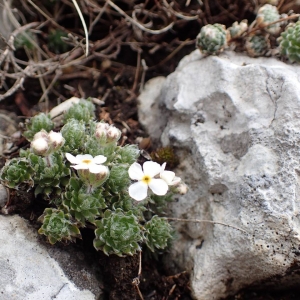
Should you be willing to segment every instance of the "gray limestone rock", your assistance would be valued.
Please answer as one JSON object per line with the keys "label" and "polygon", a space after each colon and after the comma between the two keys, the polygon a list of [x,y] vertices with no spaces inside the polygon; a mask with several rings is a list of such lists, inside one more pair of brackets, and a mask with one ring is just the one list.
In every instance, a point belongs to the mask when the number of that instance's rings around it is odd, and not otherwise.
{"label": "gray limestone rock", "polygon": [[[263,283],[273,288],[286,288],[300,284],[300,255],[300,90],[300,67],[296,65],[289,65],[272,58],[251,58],[245,55],[226,51],[219,56],[203,57],[197,50],[181,61],[176,71],[167,77],[158,96],[149,100],[146,106],[140,105],[141,122],[144,124],[159,122],[165,117],[166,126],[154,134],[161,137],[161,144],[174,146],[181,158],[181,162],[176,172],[189,185],[189,192],[171,205],[169,215],[177,218],[208,220],[225,223],[239,228],[243,231],[218,224],[186,222],[182,223],[178,222],[174,223],[178,230],[178,238],[172,247],[171,254],[173,266],[191,271],[192,293],[195,299],[204,300],[220,299],[233,294],[242,288],[259,286]],[[160,110],[153,116],[145,108],[155,104]],[[142,92],[140,102],[144,100]]]}
{"label": "gray limestone rock", "polygon": [[[70,263],[81,265],[79,258],[74,255],[74,257],[69,257],[70,253],[67,253],[62,250],[55,254],[53,247],[49,248],[40,244],[37,237],[37,232],[27,224],[25,220],[18,216],[4,216],[0,215],[0,272],[1,276],[0,285],[0,300],[49,300],[53,299],[60,300],[97,300],[101,292],[98,281],[96,284],[95,280],[90,270],[82,268],[80,272],[74,271],[77,268],[75,264],[68,273],[74,277],[77,273],[81,275],[82,279],[75,278],[71,281],[65,274],[66,269],[61,267],[63,257]],[[72,282],[76,280],[76,285]],[[80,283],[87,282],[86,284],[80,284]],[[62,264],[66,265],[67,261]]]}

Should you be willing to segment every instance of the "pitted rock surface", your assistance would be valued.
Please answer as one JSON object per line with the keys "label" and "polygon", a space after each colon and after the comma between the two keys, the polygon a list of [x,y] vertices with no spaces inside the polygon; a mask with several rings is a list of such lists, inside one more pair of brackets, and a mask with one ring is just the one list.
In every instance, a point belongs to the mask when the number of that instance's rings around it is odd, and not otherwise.
{"label": "pitted rock surface", "polygon": [[[172,247],[171,254],[174,266],[191,271],[192,292],[195,299],[204,300],[221,299],[236,292],[242,288],[265,285],[275,288],[282,288],[299,285],[300,255],[300,83],[300,66],[290,65],[273,58],[251,58],[243,54],[225,52],[218,56],[203,57],[197,50],[181,61],[176,71],[167,77],[158,95],[150,100],[141,94],[139,110],[143,117],[139,120],[147,127],[165,117],[165,127],[155,135],[164,146],[171,145],[176,148],[181,158],[180,166],[175,171],[189,185],[189,192],[171,205],[169,215],[180,218],[193,219],[206,219],[236,226],[248,233],[217,224],[175,223],[180,235]],[[152,105],[160,108],[159,112],[147,118],[146,109]]]}

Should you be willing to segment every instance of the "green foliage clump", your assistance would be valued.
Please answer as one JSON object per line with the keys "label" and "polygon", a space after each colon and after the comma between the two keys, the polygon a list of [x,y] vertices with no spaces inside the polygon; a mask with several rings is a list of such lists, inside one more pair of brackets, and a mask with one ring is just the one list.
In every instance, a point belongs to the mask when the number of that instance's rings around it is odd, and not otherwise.
{"label": "green foliage clump", "polygon": [[145,241],[149,249],[153,252],[158,249],[165,249],[168,245],[170,241],[172,238],[172,231],[173,231],[171,226],[166,219],[158,217],[156,214],[152,219],[145,224]]}
{"label": "green foliage clump", "polygon": [[231,27],[228,28],[228,30],[230,34],[231,39],[240,37],[243,33],[245,33],[248,28],[248,21],[246,20],[242,20],[240,23],[236,21],[236,22],[233,23]]}
{"label": "green foliage clump", "polygon": [[62,150],[67,153],[70,152],[75,153],[73,154],[81,153],[83,148],[85,139],[86,139],[86,135],[85,133],[86,127],[84,122],[75,119],[71,119],[62,127],[61,132],[65,140],[65,143]]}
{"label": "green foliage clump", "polygon": [[42,113],[39,114],[31,118],[26,124],[26,129],[27,129],[23,134],[26,139],[30,141],[32,140],[35,134],[39,132],[43,129],[47,132],[48,132],[54,128],[54,124],[51,120],[49,116],[49,115]]}
{"label": "green foliage clump", "polygon": [[75,241],[75,238],[82,238],[79,230],[71,215],[61,210],[57,209],[50,208],[46,208],[42,216],[39,217],[39,221],[43,223],[42,227],[37,232],[46,236],[50,244],[54,244],[58,241]]}
{"label": "green foliage clump", "polygon": [[262,56],[269,50],[270,45],[269,41],[267,37],[263,35],[255,35],[248,37],[246,41],[245,47],[247,51],[249,56],[253,57],[257,57]]}
{"label": "green foliage clump", "polygon": [[106,183],[106,184],[113,193],[117,193],[119,191],[124,189],[129,185],[130,181],[128,174],[128,167],[124,166],[120,165],[122,166],[112,166],[111,170],[110,171],[110,175]]}
{"label": "green foliage clump", "polygon": [[63,196],[63,204],[67,209],[74,217],[77,221],[83,224],[87,221],[92,222],[94,221],[96,217],[99,217],[101,212],[106,206],[105,201],[103,197],[100,189],[96,189],[91,193],[87,190],[88,188],[80,179],[72,177],[69,183]]}
{"label": "green foliage clump", "polygon": [[209,24],[202,27],[199,34],[196,39],[196,44],[197,46],[203,53],[208,54],[217,54],[223,50],[227,44],[228,34],[224,25],[216,23],[217,24]]}
{"label": "green foliage clump", "polygon": [[[227,48],[238,51],[246,51],[250,57],[271,56],[280,56],[287,59],[292,63],[300,63],[300,23],[298,14],[291,12],[287,14],[280,14],[276,5],[275,1],[270,1],[258,8],[255,20],[248,26],[248,20],[243,20],[240,22],[235,22],[226,30],[225,26],[221,24],[209,24],[202,27],[196,39],[196,46],[202,53],[210,55],[219,54],[222,50]],[[298,19],[296,23],[293,22]]]}
{"label": "green foliage clump", "polygon": [[128,255],[132,255],[141,250],[139,244],[142,240],[141,228],[135,215],[131,212],[123,212],[120,208],[115,211],[106,210],[102,219],[95,222],[97,228],[95,231],[94,247],[98,250],[104,251],[103,252],[108,255],[113,254],[120,256]]}
{"label": "green foliage clump", "polygon": [[73,105],[65,114],[64,117],[64,121],[66,124],[68,120],[73,119],[80,121],[82,121],[86,124],[90,122],[89,121],[95,117],[95,107],[93,103],[87,100],[85,100],[81,99],[79,103],[77,105]]}
{"label": "green foliage clump", "polygon": [[271,23],[278,21],[280,18],[277,7],[270,4],[265,4],[258,10],[256,18],[256,23],[257,21],[258,26],[263,27],[263,29],[267,32],[271,34],[278,34],[280,30],[280,23],[277,23],[267,26],[270,22]]}
{"label": "green foliage clump", "polygon": [[64,159],[61,153],[56,152],[46,157],[39,156],[32,153],[28,153],[28,160],[35,173],[34,179],[35,185],[35,195],[44,193],[48,198],[52,192],[60,193],[62,187],[67,181],[71,173],[70,169],[65,165]]}
{"label": "green foliage clump", "polygon": [[14,41],[14,45],[15,49],[26,48],[30,50],[33,50],[35,46],[34,47],[33,41],[35,41],[35,37],[33,33],[27,30],[27,31],[19,33],[16,37]]}
{"label": "green foliage clump", "polygon": [[159,148],[154,151],[150,153],[152,160],[158,163],[163,164],[165,161],[170,168],[175,168],[179,163],[179,159],[174,150],[172,147],[166,146],[168,147],[165,147]]}
{"label": "green foliage clump", "polygon": [[[152,251],[165,248],[170,237],[166,219],[161,219],[155,212],[155,206],[162,208],[172,195],[171,193],[161,196],[145,195],[144,201],[137,202],[130,193],[131,179],[129,175],[129,169],[142,167],[136,163],[139,155],[139,151],[136,145],[119,146],[118,141],[121,136],[121,131],[114,126],[103,122],[95,122],[94,117],[95,106],[89,101],[81,99],[80,103],[73,105],[65,114],[63,127],[59,131],[46,114],[41,114],[34,117],[26,124],[25,137],[31,142],[29,149],[20,151],[20,157],[10,160],[1,171],[0,178],[1,182],[10,188],[18,189],[20,184],[25,184],[29,189],[34,188],[35,196],[48,202],[51,207],[47,207],[39,220],[42,224],[39,233],[45,235],[50,243],[75,241],[80,235],[80,229],[87,226],[95,228],[94,247],[108,255],[115,254],[119,256],[132,255],[141,250],[142,245],[148,246]],[[159,153],[165,153],[162,159],[174,160],[174,154],[170,148]],[[155,168],[161,169],[159,165],[153,162]],[[156,179],[161,175],[157,170]],[[168,183],[164,182],[164,187],[168,187]]]}
{"label": "green foliage clump", "polygon": [[280,46],[280,53],[285,57],[291,62],[295,62],[299,63],[300,61],[300,21],[299,21],[294,24],[290,24],[285,30],[285,31],[281,33],[281,37],[279,39],[280,43],[279,48]]}
{"label": "green foliage clump", "polygon": [[67,51],[69,47],[62,39],[63,37],[67,37],[67,32],[64,31],[60,29],[51,29],[48,35],[48,45],[49,49],[55,53],[60,54],[58,53],[63,53]]}
{"label": "green foliage clump", "polygon": [[21,159],[13,158],[12,160],[8,161],[2,169],[0,175],[0,177],[6,187],[18,189],[18,186],[22,184],[27,184],[31,187],[33,185],[33,181],[32,176],[34,170],[33,169],[30,165],[26,159]]}
{"label": "green foliage clump", "polygon": [[116,155],[116,161],[122,163],[130,164],[134,163],[137,159],[139,155],[139,151],[135,145],[125,145],[124,147],[120,147],[117,152]]}

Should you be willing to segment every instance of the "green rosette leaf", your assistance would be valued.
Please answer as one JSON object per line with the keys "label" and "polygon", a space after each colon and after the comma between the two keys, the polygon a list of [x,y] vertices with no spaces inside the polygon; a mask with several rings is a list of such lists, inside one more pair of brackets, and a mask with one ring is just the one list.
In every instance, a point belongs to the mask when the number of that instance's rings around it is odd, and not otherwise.
{"label": "green rosette leaf", "polygon": [[171,226],[165,218],[161,218],[156,215],[154,216],[153,216],[151,220],[146,223],[144,227],[145,229],[144,238],[145,236],[145,242],[149,249],[153,252],[157,249],[165,249],[168,245],[172,238],[172,231],[173,231]]}
{"label": "green rosette leaf", "polygon": [[286,28],[285,31],[281,33],[281,37],[279,39],[280,43],[279,46],[281,55],[282,55],[288,59],[291,63],[295,62],[299,63],[300,61],[300,21],[297,22],[293,24],[289,24]]}
{"label": "green rosette leaf", "polygon": [[257,57],[265,55],[270,48],[270,42],[267,36],[258,34],[257,35],[253,35],[248,37],[246,40],[245,47],[247,52],[249,56],[253,57]]}
{"label": "green rosette leaf", "polygon": [[42,216],[37,220],[43,223],[41,227],[37,232],[46,236],[50,244],[54,244],[59,241],[65,242],[69,241],[73,242],[77,238],[82,238],[76,222],[73,221],[71,215],[61,210],[57,209],[50,208],[46,208]]}
{"label": "green rosette leaf", "polygon": [[83,121],[79,121],[75,119],[71,119],[62,127],[61,132],[62,135],[65,140],[64,146],[60,149],[64,152],[73,154],[83,153],[82,149],[84,149],[84,145],[86,140],[86,132],[85,134],[86,127]]}
{"label": "green rosette leaf", "polygon": [[125,212],[129,211],[133,213],[138,219],[138,220],[143,221],[144,219],[143,213],[147,210],[142,202],[137,202],[130,197],[127,192],[122,192],[110,197],[110,207],[114,210],[120,209]]}
{"label": "green rosette leaf", "polygon": [[47,132],[51,131],[54,127],[54,124],[50,118],[50,116],[46,114],[42,113],[39,114],[33,117],[26,123],[26,127],[27,129],[23,134],[23,135],[27,140],[32,141],[33,138],[35,134],[39,132],[43,129]]}
{"label": "green rosette leaf", "polygon": [[94,247],[98,250],[102,251],[107,255],[115,254],[121,257],[127,255],[134,255],[136,252],[141,250],[139,243],[142,241],[142,235],[140,227],[137,219],[132,212],[124,212],[120,209],[115,210],[117,211],[106,210],[102,219],[94,223],[98,227],[95,231]]}
{"label": "green rosette leaf", "polygon": [[64,123],[67,123],[70,119],[75,119],[79,121],[83,121],[86,125],[87,124],[91,121],[90,120],[95,118],[95,108],[94,104],[90,101],[82,99],[81,99],[79,103],[73,104],[73,106],[65,113],[64,118]]}
{"label": "green rosette leaf", "polygon": [[136,145],[126,145],[122,147],[118,147],[118,148],[116,152],[116,163],[132,165],[130,164],[135,163],[140,154],[140,151]]}
{"label": "green rosette leaf", "polygon": [[227,45],[227,41],[229,34],[226,29],[224,25],[216,23],[217,24],[209,24],[202,27],[196,39],[196,45],[203,53],[208,54],[217,54],[223,50]]}
{"label": "green rosette leaf", "polygon": [[4,185],[10,188],[13,188],[18,189],[19,184],[28,184],[29,186],[33,186],[33,181],[32,177],[34,173],[34,170],[29,163],[25,158],[15,158],[13,159],[8,161],[2,169],[0,173],[0,179]]}
{"label": "green rosette leaf", "polygon": [[60,152],[56,152],[46,157],[42,157],[31,153],[28,155],[28,159],[35,172],[34,181],[36,186],[35,195],[42,193],[49,197],[50,194],[54,192],[59,192],[61,187],[65,186],[71,173],[70,168],[66,166],[63,156]]}
{"label": "green rosette leaf", "polygon": [[126,189],[128,187],[130,183],[130,179],[128,173],[128,167],[125,167],[121,165],[114,165],[110,170],[110,175],[108,179],[104,184],[105,188],[109,190],[113,193],[119,193]]}
{"label": "green rosette leaf", "polygon": [[63,195],[63,204],[74,217],[78,221],[84,224],[85,221],[94,222],[95,218],[99,216],[102,211],[106,206],[104,198],[102,195],[101,189],[97,189],[90,193],[88,192],[88,188],[80,179],[72,177],[69,182],[68,186],[66,187],[66,191]]}

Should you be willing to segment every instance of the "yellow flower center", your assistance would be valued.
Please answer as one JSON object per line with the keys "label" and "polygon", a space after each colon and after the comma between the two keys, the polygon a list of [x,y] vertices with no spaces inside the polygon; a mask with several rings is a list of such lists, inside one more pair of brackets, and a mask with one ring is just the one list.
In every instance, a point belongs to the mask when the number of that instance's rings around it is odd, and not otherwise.
{"label": "yellow flower center", "polygon": [[148,175],[144,175],[142,179],[142,183],[143,182],[148,185],[150,182],[151,181],[151,177]]}
{"label": "yellow flower center", "polygon": [[82,163],[87,164],[89,164],[93,161],[89,159],[84,159],[83,158]]}

